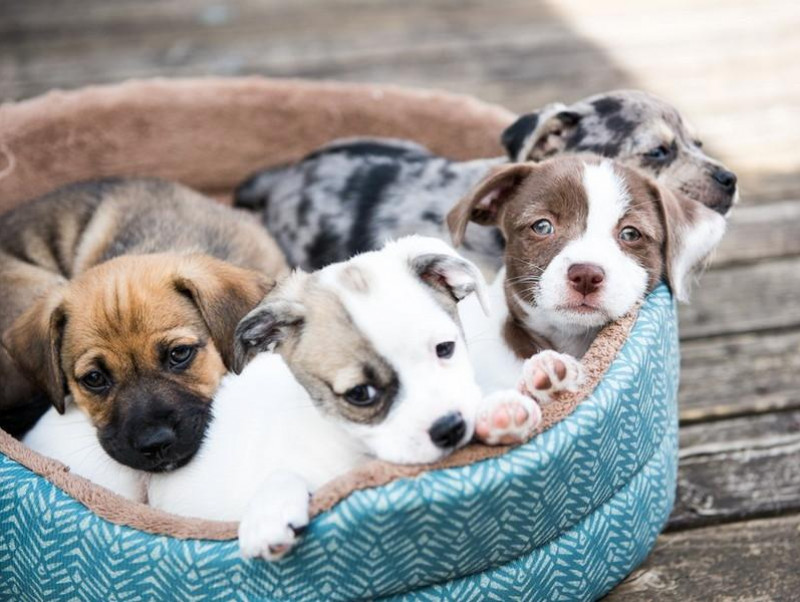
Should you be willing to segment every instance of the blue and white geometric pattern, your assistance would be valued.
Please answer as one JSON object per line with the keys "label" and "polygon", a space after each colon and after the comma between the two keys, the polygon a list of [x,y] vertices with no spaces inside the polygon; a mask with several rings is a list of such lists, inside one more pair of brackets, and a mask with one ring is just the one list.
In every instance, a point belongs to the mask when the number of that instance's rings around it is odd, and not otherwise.
{"label": "blue and white geometric pattern", "polygon": [[148,534],[101,519],[41,477],[0,455],[0,600],[320,600],[386,597],[414,600],[573,600],[598,598],[644,560],[671,510],[676,480],[678,352],[676,311],[668,289],[662,285],[648,298],[625,345],[598,388],[566,420],[504,456],[467,466],[434,472],[355,493],[313,521],[302,542],[286,559],[274,564],[239,558],[236,541],[183,540]]}

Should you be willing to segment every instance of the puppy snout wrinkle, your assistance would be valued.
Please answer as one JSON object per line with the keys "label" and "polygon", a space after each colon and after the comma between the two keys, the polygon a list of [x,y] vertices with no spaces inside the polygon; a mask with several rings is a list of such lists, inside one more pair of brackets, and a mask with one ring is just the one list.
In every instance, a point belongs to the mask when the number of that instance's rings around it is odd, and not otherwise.
{"label": "puppy snout wrinkle", "polygon": [[434,422],[428,432],[433,444],[442,449],[453,447],[459,443],[463,437],[466,431],[466,424],[462,415],[460,412],[452,412],[441,417]]}
{"label": "puppy snout wrinkle", "polygon": [[604,270],[598,266],[591,264],[574,264],[569,267],[567,274],[568,279],[573,289],[585,296],[597,291],[604,280],[605,276]]}
{"label": "puppy snout wrinkle", "polygon": [[134,447],[144,456],[149,458],[159,456],[165,453],[175,442],[177,438],[176,434],[173,428],[165,425],[159,425],[145,428],[136,435],[134,441]]}

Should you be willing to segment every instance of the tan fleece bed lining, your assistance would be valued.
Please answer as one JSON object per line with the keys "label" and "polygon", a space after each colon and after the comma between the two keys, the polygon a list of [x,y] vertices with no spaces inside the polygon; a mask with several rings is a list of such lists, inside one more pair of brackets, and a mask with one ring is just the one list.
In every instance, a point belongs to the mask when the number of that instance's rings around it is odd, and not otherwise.
{"label": "tan fleece bed lining", "polygon": [[[394,87],[255,78],[135,81],[113,86],[88,88],[73,92],[55,92],[27,101],[0,105],[0,212],[66,183],[91,178],[126,175],[152,176],[176,180],[227,201],[233,188],[258,168],[292,162],[333,138],[361,135],[386,136],[414,140],[443,155],[458,159],[500,156],[499,135],[515,116],[504,109],[462,96]],[[172,515],[125,499],[70,472],[64,464],[35,453],[0,429],[0,452],[45,478],[106,520],[155,534],[184,538],[222,540],[236,538],[236,523],[201,520]],[[374,461],[327,484],[313,494],[311,516],[329,509],[354,490],[383,485],[397,478],[411,478],[430,470],[459,466],[498,456],[510,448],[472,444],[436,465],[402,466]],[[565,395],[543,408],[542,432],[566,417],[596,387],[627,338],[636,316],[632,313],[602,330],[583,359],[588,378],[579,393]]]}

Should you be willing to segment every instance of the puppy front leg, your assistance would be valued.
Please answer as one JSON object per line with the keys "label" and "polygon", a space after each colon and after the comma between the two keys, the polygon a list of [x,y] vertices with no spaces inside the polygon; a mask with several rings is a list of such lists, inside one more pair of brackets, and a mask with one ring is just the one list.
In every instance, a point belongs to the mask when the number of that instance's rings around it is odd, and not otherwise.
{"label": "puppy front leg", "polygon": [[552,402],[555,394],[564,391],[576,392],[585,381],[585,372],[580,361],[573,356],[550,350],[545,350],[530,357],[523,365],[521,378],[518,385],[520,392],[531,396],[540,403],[544,404]]}
{"label": "puppy front leg", "polygon": [[309,522],[308,514],[310,494],[308,486],[302,478],[295,473],[276,471],[264,481],[247,507],[238,529],[239,543],[242,556],[246,558],[260,557],[269,561],[278,560],[288,552],[297,542],[302,532]]}

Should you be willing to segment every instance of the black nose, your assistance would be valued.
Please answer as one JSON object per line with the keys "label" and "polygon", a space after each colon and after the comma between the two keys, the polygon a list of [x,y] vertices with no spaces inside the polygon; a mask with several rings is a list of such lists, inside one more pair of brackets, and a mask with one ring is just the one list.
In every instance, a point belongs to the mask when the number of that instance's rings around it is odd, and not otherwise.
{"label": "black nose", "polygon": [[716,168],[712,174],[712,178],[729,194],[733,194],[736,188],[737,178],[735,174],[722,168]]}
{"label": "black nose", "polygon": [[573,264],[568,269],[567,276],[573,289],[585,296],[597,291],[604,280],[604,270],[598,266],[591,264]]}
{"label": "black nose", "polygon": [[459,443],[463,437],[466,431],[466,424],[460,412],[452,412],[436,420],[428,431],[432,441],[437,447],[444,448],[453,447]]}
{"label": "black nose", "polygon": [[151,458],[157,457],[163,454],[173,445],[176,440],[176,434],[172,427],[164,425],[144,427],[136,436],[133,443],[136,450],[146,457]]}

